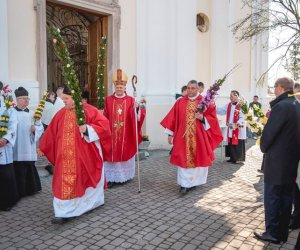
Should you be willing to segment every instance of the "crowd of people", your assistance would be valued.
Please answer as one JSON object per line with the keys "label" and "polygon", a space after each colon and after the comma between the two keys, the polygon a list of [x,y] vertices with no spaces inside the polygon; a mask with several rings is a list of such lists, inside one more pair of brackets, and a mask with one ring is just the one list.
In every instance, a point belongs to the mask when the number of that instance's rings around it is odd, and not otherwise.
{"label": "crowd of people", "polygon": [[[260,146],[263,156],[261,171],[264,175],[265,233],[254,232],[254,236],[260,240],[279,244],[287,241],[289,230],[300,228],[300,194],[299,187],[300,181],[299,154],[300,142],[300,84],[287,77],[277,79],[275,83],[275,99],[271,101],[267,116],[269,118],[263,130],[260,142]],[[223,107],[214,108],[210,106],[204,113],[200,114],[196,112],[198,104],[202,98],[196,81],[192,80],[187,85],[182,87],[182,93],[169,113],[164,119],[161,124],[165,127],[169,143],[174,145],[171,155],[171,163],[178,166],[177,182],[180,186],[180,192],[185,193],[192,190],[198,185],[206,183],[208,166],[211,166],[213,158],[213,150],[220,141],[218,124],[214,122],[216,115],[226,115],[227,134],[225,156],[229,157],[228,162],[234,164],[245,161],[245,142],[247,138],[246,125],[239,101],[239,92],[235,90],[230,91],[230,102]],[[249,106],[253,111],[254,118],[259,119],[257,109],[253,109],[255,105],[261,110],[262,106],[256,94]],[[249,131],[247,136],[257,139],[257,135]],[[297,244],[300,250],[300,233]],[[204,157],[202,150],[207,153]]]}
{"label": "crowd of people", "polygon": [[[104,188],[126,183],[135,177],[135,156],[142,137],[141,130],[146,114],[145,107],[126,94],[127,74],[119,68],[112,76],[115,91],[112,95],[106,97],[103,112],[88,103],[89,93],[86,85],[83,94],[83,103],[85,118],[84,124],[78,125],[75,109],[76,104],[68,87],[59,87],[55,93],[49,92],[42,118],[33,122],[33,112],[28,109],[29,101],[29,93],[23,86],[15,90],[16,106],[7,110],[9,117],[6,135],[0,138],[0,209],[7,211],[22,197],[35,194],[41,190],[41,184],[35,165],[37,158],[37,142],[40,141],[38,153],[46,156],[49,161],[48,172],[53,173],[53,204],[55,217],[52,222],[60,224],[104,204]],[[191,80],[181,90],[174,105],[161,122],[168,137],[168,143],[173,146],[170,156],[170,163],[177,167],[177,182],[180,187],[179,192],[184,195],[207,182],[208,171],[215,158],[214,151],[223,139],[217,114],[226,116],[227,131],[226,136],[227,144],[225,154],[231,164],[245,161],[245,142],[247,138],[246,125],[239,101],[240,95],[237,90],[232,90],[229,97],[230,101],[223,107],[216,107],[215,103],[211,103],[203,112],[198,112],[198,105],[203,99],[202,93],[205,87],[203,83]],[[264,193],[265,220],[266,230],[262,233],[255,232],[255,237],[260,240],[272,242],[276,244],[287,241],[289,228],[300,228],[300,192],[297,183],[297,172],[300,155],[300,96],[300,85],[289,78],[279,78],[275,83],[275,99],[270,102],[271,111],[260,140],[260,148],[263,153]],[[261,108],[258,96],[254,96],[249,108],[255,105]],[[1,103],[0,115],[4,113],[5,105]],[[254,133],[248,133],[253,139],[258,136]],[[292,215],[293,201],[295,210]],[[258,116],[255,110],[254,116]],[[54,166],[54,170],[49,166]]]}
{"label": "crowd of people", "polygon": [[[4,116],[7,120],[7,131],[5,135],[0,138],[0,192],[0,210],[9,211],[18,200],[23,197],[35,194],[41,190],[41,182],[34,162],[37,160],[36,147],[36,143],[40,138],[44,130],[41,120],[33,121],[33,111],[28,109],[29,101],[30,100],[28,91],[24,87],[19,87],[14,92],[16,99],[16,106],[7,110],[3,99],[1,99],[1,111],[2,123]],[[0,89],[2,90],[4,84],[0,83]]]}

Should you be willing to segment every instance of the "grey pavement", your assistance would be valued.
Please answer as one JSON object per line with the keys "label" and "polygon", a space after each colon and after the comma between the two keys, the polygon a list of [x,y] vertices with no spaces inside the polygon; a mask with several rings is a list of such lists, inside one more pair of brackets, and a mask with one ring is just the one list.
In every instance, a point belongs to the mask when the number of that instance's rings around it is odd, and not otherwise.
{"label": "grey pavement", "polygon": [[172,249],[176,250],[211,249],[258,249],[293,249],[299,232],[298,229],[291,232],[287,243],[280,245],[267,244],[256,240],[253,236],[253,230],[264,230],[264,214],[262,193],[263,187],[263,177],[256,172],[260,167],[262,156],[257,145],[250,139],[247,144],[247,161],[243,164],[231,164],[220,161],[220,149],[216,150],[217,159],[209,171],[208,183],[200,187],[184,196],[178,193],[179,187],[176,183],[176,168],[169,164],[168,151],[150,151],[150,157],[146,160],[141,161],[141,182],[142,192],[138,193],[138,184],[136,178],[129,183],[112,188],[105,192],[105,205],[70,221],[63,225],[52,225],[51,220],[53,216],[51,187],[51,176],[41,177],[43,191],[33,196],[24,198],[9,212],[0,212],[0,249],[91,249]]}

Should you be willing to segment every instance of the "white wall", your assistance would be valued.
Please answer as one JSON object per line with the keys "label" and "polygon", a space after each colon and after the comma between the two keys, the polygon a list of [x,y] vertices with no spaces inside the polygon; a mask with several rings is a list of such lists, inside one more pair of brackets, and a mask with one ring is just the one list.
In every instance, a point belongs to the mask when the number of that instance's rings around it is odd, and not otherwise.
{"label": "white wall", "polygon": [[37,81],[37,68],[36,45],[36,14],[33,7],[33,0],[26,0],[22,1],[16,0],[7,0],[8,38],[8,54],[9,58],[8,67],[9,68],[8,83],[12,89],[22,86],[26,88],[29,91],[31,99],[31,104],[37,104],[39,97],[39,84]]}
{"label": "white wall", "polygon": [[[137,74],[137,41],[136,32],[137,19],[136,0],[119,0],[119,4],[121,7],[121,18],[120,41],[120,68],[124,70],[128,75],[129,80],[127,86],[127,91],[129,95],[132,95],[133,89],[131,84],[131,80],[132,76]],[[139,91],[140,87],[140,79],[138,79],[137,91]]]}
{"label": "white wall", "polygon": [[150,0],[137,0],[137,69],[140,80],[142,83],[141,95],[147,99],[147,105],[146,132],[149,136],[152,148],[165,147],[169,147],[167,143],[167,138],[164,134],[160,122],[167,113],[175,101],[175,93],[179,93],[181,86],[185,85],[189,80],[196,78],[196,31],[195,27],[196,5],[196,0],[189,0],[189,2],[178,0]]}
{"label": "white wall", "polygon": [[[180,87],[192,79],[204,81],[208,85],[225,74],[236,64],[241,63],[241,67],[232,74],[220,91],[220,96],[217,101],[218,106],[228,102],[229,90],[234,89],[240,90],[241,94],[249,98],[258,93],[262,98],[266,93],[266,89],[258,89],[254,83],[254,81],[265,66],[267,57],[263,50],[263,38],[254,44],[249,43],[237,43],[232,34],[229,26],[242,15],[244,15],[246,10],[241,11],[241,0],[220,1],[219,0],[118,0],[121,8],[120,45],[120,67],[129,74],[128,94],[132,95],[131,78],[133,74],[137,74],[138,78],[137,88],[139,97],[144,96],[147,100],[147,116],[144,127],[145,133],[149,135],[152,148],[169,147],[160,122],[170,109],[175,101],[174,94],[180,92]],[[14,88],[22,85],[28,89],[31,94],[32,104],[37,104],[39,97],[39,85],[37,81],[36,20],[36,13],[33,8],[33,0],[0,0],[0,32],[1,36],[0,47],[0,79],[8,82]],[[196,26],[196,15],[199,11],[204,13],[210,18],[210,30],[206,33],[200,33]]]}
{"label": "white wall", "polygon": [[209,28],[207,32],[203,33],[199,31],[196,27],[196,15],[195,18],[195,29],[197,29],[196,33],[197,33],[196,37],[197,49],[197,63],[196,68],[197,76],[197,80],[202,82],[206,85],[209,85],[211,82],[211,71],[212,67],[211,60],[212,60],[211,55],[212,46],[211,42],[212,30],[212,23],[211,25],[212,17],[212,11],[211,0],[200,0],[202,1],[197,1],[197,13],[203,13],[208,16],[209,20]]}
{"label": "white wall", "polygon": [[9,70],[8,72],[9,67],[8,66],[9,62],[8,53],[8,33],[7,6],[7,0],[0,0],[0,38],[1,36],[0,45],[0,81],[1,81],[5,83],[8,81]]}

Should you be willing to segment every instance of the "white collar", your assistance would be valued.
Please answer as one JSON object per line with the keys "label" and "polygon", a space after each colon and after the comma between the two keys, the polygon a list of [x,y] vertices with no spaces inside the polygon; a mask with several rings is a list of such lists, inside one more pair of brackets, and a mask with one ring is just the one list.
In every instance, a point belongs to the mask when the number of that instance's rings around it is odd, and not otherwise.
{"label": "white collar", "polygon": [[126,96],[125,92],[122,96],[118,96],[115,94],[113,95],[117,98],[122,98]]}
{"label": "white collar", "polygon": [[196,96],[192,97],[187,97],[191,100],[194,100],[200,95],[199,92],[198,92]]}

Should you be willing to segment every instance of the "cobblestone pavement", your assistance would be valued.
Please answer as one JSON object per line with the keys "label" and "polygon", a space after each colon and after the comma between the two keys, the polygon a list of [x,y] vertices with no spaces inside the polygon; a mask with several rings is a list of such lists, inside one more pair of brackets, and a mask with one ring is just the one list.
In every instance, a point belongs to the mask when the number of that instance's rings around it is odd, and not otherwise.
{"label": "cobblestone pavement", "polygon": [[262,243],[253,238],[253,231],[259,229],[264,230],[264,212],[262,200],[262,193],[263,183],[262,176],[258,176],[257,170],[260,166],[262,156],[257,146],[251,140],[248,144],[247,161],[243,164],[234,165],[227,163],[221,162],[219,148],[216,153],[218,157],[213,166],[209,171],[208,183],[200,187],[184,196],[178,193],[179,188],[176,182],[176,168],[170,165],[167,151],[150,152],[150,156],[147,160],[141,161],[141,175],[142,193],[137,192],[137,178],[125,185],[119,186],[106,191],[105,196],[105,205],[90,212],[63,225],[52,225],[50,221],[53,216],[51,188],[51,177],[41,177],[43,190],[32,197],[24,198],[9,212],[0,212],[0,249],[116,249],[182,249],[186,250],[203,249],[293,249],[299,231],[291,231],[288,242],[280,246]]}

